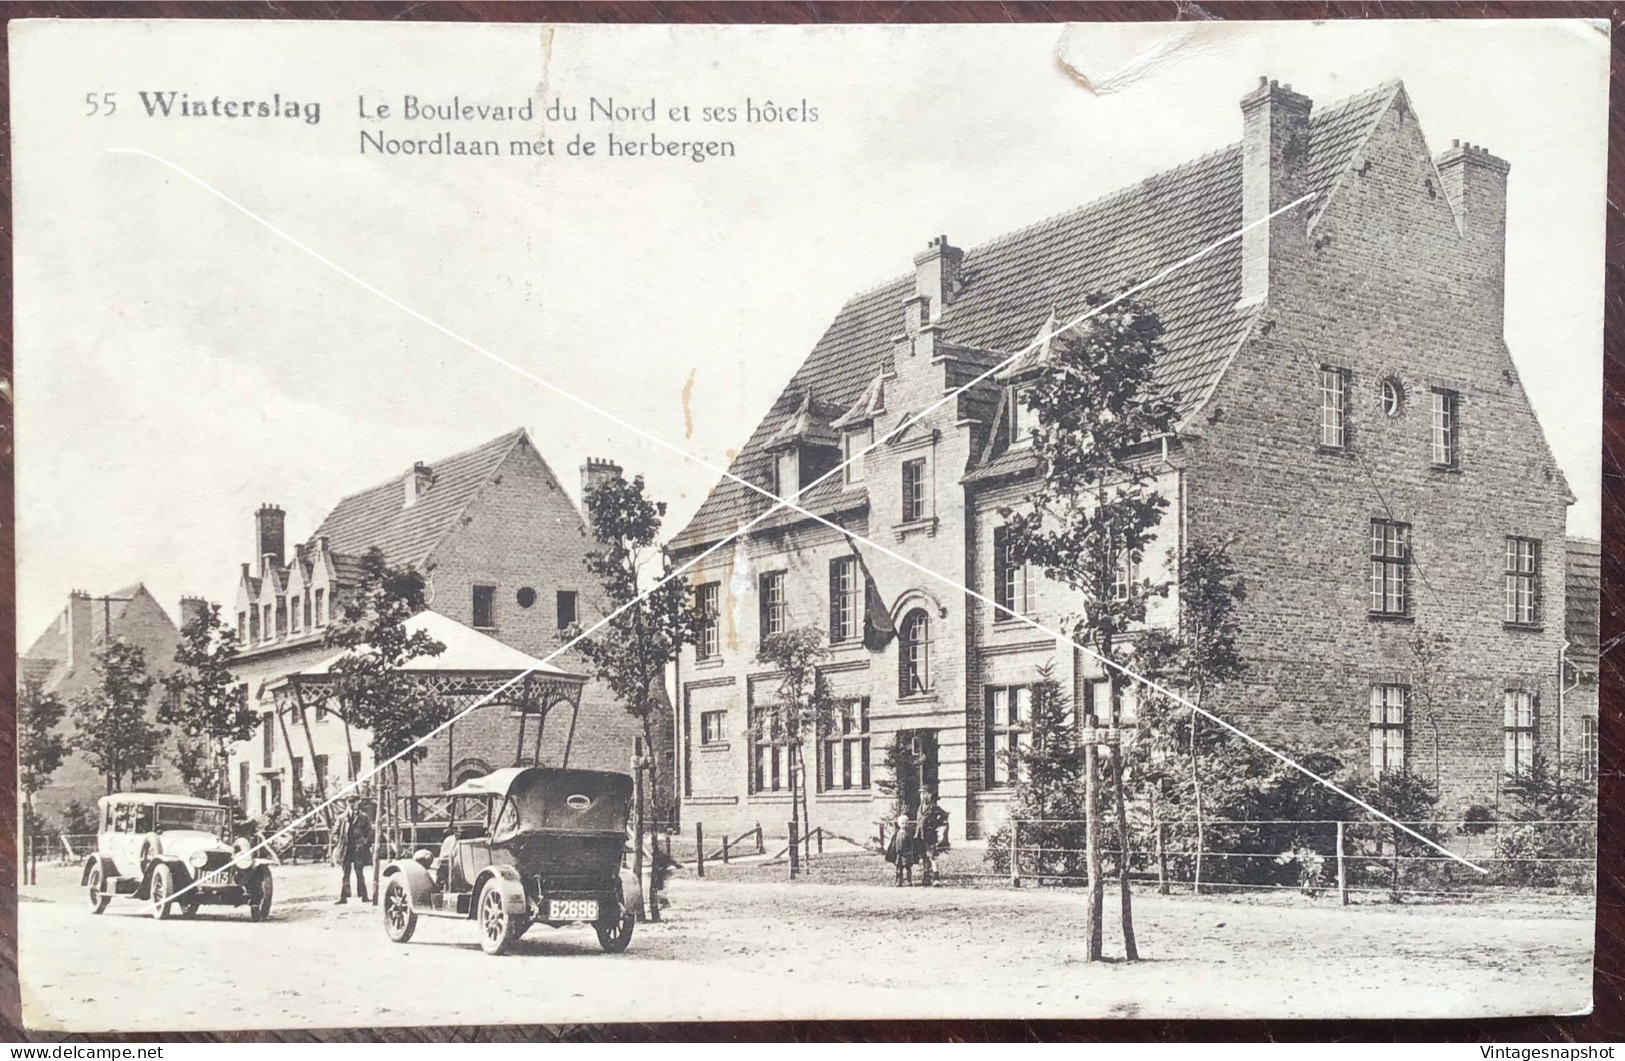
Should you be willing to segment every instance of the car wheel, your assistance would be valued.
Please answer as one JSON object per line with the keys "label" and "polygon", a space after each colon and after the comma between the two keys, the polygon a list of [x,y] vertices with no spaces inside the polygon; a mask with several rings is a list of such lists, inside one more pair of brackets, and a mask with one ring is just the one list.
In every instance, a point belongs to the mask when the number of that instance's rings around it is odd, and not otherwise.
{"label": "car wheel", "polygon": [[614,954],[624,952],[629,946],[635,925],[635,918],[630,912],[623,912],[617,921],[608,923],[600,922],[593,924],[601,946],[605,952]]}
{"label": "car wheel", "polygon": [[508,913],[500,887],[493,883],[487,886],[481,893],[478,908],[478,918],[481,935],[481,947],[488,955],[500,955],[508,951],[513,943],[527,927],[524,922]]}
{"label": "car wheel", "polygon": [[272,906],[273,890],[272,877],[268,869],[262,868],[257,875],[256,884],[251,886],[248,890],[250,919],[255,922],[261,922],[268,918]]}
{"label": "car wheel", "polygon": [[100,865],[93,865],[89,874],[86,887],[90,909],[93,914],[101,914],[106,908],[109,902],[109,898],[103,890],[103,872]]}
{"label": "car wheel", "polygon": [[406,943],[412,938],[417,922],[417,916],[411,905],[410,898],[403,882],[398,876],[387,882],[381,901],[386,933],[393,942]]}
{"label": "car wheel", "polygon": [[174,891],[172,869],[166,864],[160,864],[153,871],[150,887],[149,896],[152,903],[152,917],[157,920],[166,920],[170,916],[172,902],[170,897]]}

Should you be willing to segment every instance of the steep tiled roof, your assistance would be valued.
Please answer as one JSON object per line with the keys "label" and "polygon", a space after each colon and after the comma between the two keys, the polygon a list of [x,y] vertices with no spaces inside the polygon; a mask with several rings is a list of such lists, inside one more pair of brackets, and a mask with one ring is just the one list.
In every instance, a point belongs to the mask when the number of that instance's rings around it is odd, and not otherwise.
{"label": "steep tiled roof", "polygon": [[[1142,181],[1107,197],[966,251],[959,273],[965,285],[942,310],[943,339],[954,345],[1013,354],[1030,342],[1053,312],[1064,322],[1083,313],[1090,295],[1115,292],[1150,277],[1241,228],[1241,149],[1234,145]],[[1240,288],[1240,240],[1232,240],[1141,293],[1163,322],[1168,357],[1157,368],[1158,379],[1188,413],[1203,402],[1248,327],[1256,308],[1236,309]],[[915,293],[911,273],[853,297],[839,313],[733,463],[732,473],[752,482],[766,482],[764,445],[793,413],[808,388],[819,398],[848,408],[861,398],[903,329],[902,301]],[[1403,90],[1398,82],[1390,82],[1312,114],[1305,189],[1324,199],[1383,112]],[[672,545],[678,548],[700,544],[728,533],[767,506],[765,499],[732,480],[721,480]],[[817,488],[801,501],[806,508],[835,499],[838,489]]]}
{"label": "steep tiled roof", "polygon": [[454,524],[483,485],[526,433],[520,428],[477,447],[430,464],[432,478],[427,492],[410,507],[403,505],[406,470],[390,480],[342,499],[319,526],[312,538],[326,537],[332,553],[359,556],[375,545],[383,551],[387,563],[398,566],[421,563]]}
{"label": "steep tiled roof", "polygon": [[1600,542],[1569,537],[1566,541],[1565,560],[1566,594],[1565,637],[1569,644],[1568,657],[1575,666],[1585,670],[1594,670],[1598,664],[1599,641],[1600,565]]}

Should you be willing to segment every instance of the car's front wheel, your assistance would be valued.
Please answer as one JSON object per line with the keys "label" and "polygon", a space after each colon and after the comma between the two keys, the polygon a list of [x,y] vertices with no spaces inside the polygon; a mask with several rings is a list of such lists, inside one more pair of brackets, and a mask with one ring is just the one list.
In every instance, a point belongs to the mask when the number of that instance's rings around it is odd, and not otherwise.
{"label": "car's front wheel", "polygon": [[394,943],[408,943],[413,936],[417,923],[417,916],[411,905],[410,898],[403,881],[398,876],[390,879],[386,885],[381,899],[386,933]]}
{"label": "car's front wheel", "polygon": [[493,882],[482,891],[478,907],[478,917],[481,934],[481,947],[489,955],[500,955],[508,951],[513,943],[525,931],[526,923],[508,912],[500,887]]}
{"label": "car's front wheel", "polygon": [[273,891],[272,876],[268,869],[261,867],[247,888],[250,919],[256,923],[267,919],[272,908]]}
{"label": "car's front wheel", "polygon": [[606,953],[623,953],[628,947],[632,937],[636,919],[632,913],[623,911],[618,920],[610,922],[597,921],[594,925],[601,947]]}
{"label": "car's front wheel", "polygon": [[160,864],[153,871],[149,893],[152,905],[151,912],[154,919],[163,920],[170,916],[172,901],[170,897],[174,893],[173,872],[168,864]]}
{"label": "car's front wheel", "polygon": [[106,908],[109,902],[109,897],[103,890],[104,879],[101,865],[93,865],[90,870],[86,884],[88,900],[92,914],[101,914]]}

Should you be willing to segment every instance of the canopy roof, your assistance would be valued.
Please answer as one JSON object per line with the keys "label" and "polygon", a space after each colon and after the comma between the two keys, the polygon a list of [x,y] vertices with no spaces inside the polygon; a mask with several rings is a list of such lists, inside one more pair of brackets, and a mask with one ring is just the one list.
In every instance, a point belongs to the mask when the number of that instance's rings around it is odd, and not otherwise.
{"label": "canopy roof", "polygon": [[[410,672],[427,672],[499,674],[514,676],[528,671],[537,676],[585,683],[585,676],[573,674],[503,643],[466,625],[428,609],[405,621],[408,633],[423,632],[446,647],[436,656],[420,656],[405,663],[399,670]],[[327,676],[348,652],[340,652],[289,677],[315,679]]]}
{"label": "canopy roof", "polygon": [[167,794],[152,792],[135,791],[114,793],[98,798],[98,805],[117,804],[154,805],[160,804],[165,805],[220,809],[224,809],[222,804],[210,800],[179,794]]}

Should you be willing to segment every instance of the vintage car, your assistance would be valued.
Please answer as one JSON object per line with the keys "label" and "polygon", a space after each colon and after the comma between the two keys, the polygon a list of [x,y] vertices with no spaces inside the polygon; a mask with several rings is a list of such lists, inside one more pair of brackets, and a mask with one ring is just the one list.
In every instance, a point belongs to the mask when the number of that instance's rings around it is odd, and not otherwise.
{"label": "vintage car", "polygon": [[253,851],[248,839],[235,839],[227,807],[188,796],[129,791],[100,798],[97,850],[84,859],[81,882],[93,914],[101,914],[115,895],[150,901],[153,917],[163,920],[176,909],[189,918],[203,905],[247,905],[252,921],[264,921],[271,908],[273,889],[270,866],[273,860]]}
{"label": "vintage car", "polygon": [[501,769],[465,782],[445,793],[482,806],[484,820],[448,833],[437,856],[426,849],[386,865],[381,874],[381,905],[388,938],[401,944],[411,940],[419,915],[471,919],[478,924],[481,947],[490,955],[502,954],[532,925],[593,924],[603,950],[617,954],[628,947],[642,895],[638,881],[622,868],[633,779],[618,773],[532,766]]}

